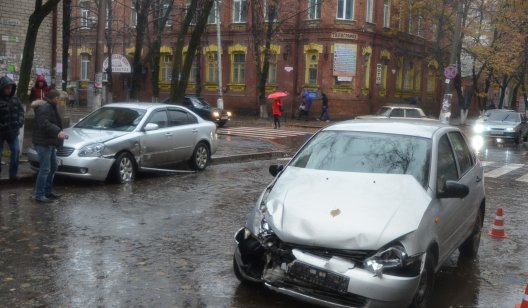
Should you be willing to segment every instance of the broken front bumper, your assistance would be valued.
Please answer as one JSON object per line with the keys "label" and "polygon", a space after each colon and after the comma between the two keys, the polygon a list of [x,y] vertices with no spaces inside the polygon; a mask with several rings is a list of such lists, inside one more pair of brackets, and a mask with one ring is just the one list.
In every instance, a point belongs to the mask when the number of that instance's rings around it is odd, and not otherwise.
{"label": "broken front bumper", "polygon": [[260,282],[270,289],[296,298],[300,300],[328,307],[405,307],[410,304],[418,287],[420,276],[403,277],[384,274],[380,277],[360,267],[362,265],[357,262],[342,256],[322,256],[311,253],[303,247],[274,251],[264,247],[269,245],[262,243],[252,236],[245,239],[240,232],[244,232],[243,228],[235,237],[238,244],[235,254],[235,265],[243,280],[255,282]]}

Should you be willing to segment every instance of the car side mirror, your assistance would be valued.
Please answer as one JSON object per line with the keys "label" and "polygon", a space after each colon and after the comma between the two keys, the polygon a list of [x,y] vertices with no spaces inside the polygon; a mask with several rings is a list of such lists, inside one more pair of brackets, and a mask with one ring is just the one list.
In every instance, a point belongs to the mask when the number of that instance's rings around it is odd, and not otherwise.
{"label": "car side mirror", "polygon": [[284,166],[282,165],[271,165],[269,168],[269,173],[275,177],[280,172],[284,169]]}
{"label": "car side mirror", "polygon": [[155,123],[147,123],[144,128],[144,131],[150,131],[159,129],[159,125]]}
{"label": "car side mirror", "polygon": [[469,187],[463,184],[461,184],[455,181],[450,181],[445,182],[442,188],[438,190],[437,197],[440,198],[463,198],[469,194]]}

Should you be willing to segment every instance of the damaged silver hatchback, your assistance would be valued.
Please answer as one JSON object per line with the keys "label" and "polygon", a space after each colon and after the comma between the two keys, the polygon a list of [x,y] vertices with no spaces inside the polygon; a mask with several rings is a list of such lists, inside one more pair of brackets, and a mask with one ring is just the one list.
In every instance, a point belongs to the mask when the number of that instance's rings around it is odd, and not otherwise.
{"label": "damaged silver hatchback", "polygon": [[273,290],[308,302],[333,307],[430,307],[435,273],[454,251],[458,249],[462,258],[474,258],[478,251],[485,208],[485,190],[482,164],[468,145],[467,139],[459,129],[435,121],[353,120],[328,126],[317,133],[299,150],[287,165],[272,165],[269,172],[276,177],[261,194],[244,227],[235,234],[234,272],[241,282],[263,285]]}

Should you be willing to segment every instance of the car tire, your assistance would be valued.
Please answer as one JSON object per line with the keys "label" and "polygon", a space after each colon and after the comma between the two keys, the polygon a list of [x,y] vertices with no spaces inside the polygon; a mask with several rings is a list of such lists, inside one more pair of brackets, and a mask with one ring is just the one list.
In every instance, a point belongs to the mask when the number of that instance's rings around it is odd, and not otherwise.
{"label": "car tire", "polygon": [[193,154],[190,160],[190,164],[193,169],[199,171],[203,171],[207,166],[209,162],[210,156],[210,152],[208,146],[203,142],[199,142],[196,146],[193,152]]}
{"label": "car tire", "polygon": [[424,268],[420,276],[420,280],[419,285],[414,298],[410,307],[415,308],[426,308],[431,306],[432,302],[432,298],[434,286],[434,278],[435,274],[434,272],[435,264],[433,254],[428,250],[426,257]]}
{"label": "car tire", "polygon": [[475,258],[477,256],[480,244],[481,233],[482,229],[483,220],[481,211],[479,210],[476,218],[472,233],[459,248],[460,257],[471,259]]}
{"label": "car tire", "polygon": [[125,152],[120,154],[119,155],[116,160],[113,167],[113,178],[116,183],[122,184],[132,182],[134,181],[136,173],[136,168],[134,160],[131,154]]}

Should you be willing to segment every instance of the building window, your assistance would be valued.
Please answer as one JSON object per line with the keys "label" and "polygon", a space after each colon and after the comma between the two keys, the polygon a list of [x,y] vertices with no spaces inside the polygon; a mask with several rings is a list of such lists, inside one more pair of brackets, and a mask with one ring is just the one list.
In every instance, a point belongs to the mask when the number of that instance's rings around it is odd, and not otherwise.
{"label": "building window", "polygon": [[305,80],[306,84],[311,85],[317,85],[318,69],[318,51],[316,50],[311,50],[306,53],[306,76]]}
{"label": "building window", "polygon": [[90,17],[90,2],[86,1],[80,3],[80,24],[81,28],[86,29],[90,28],[91,24]]}
{"label": "building window", "polygon": [[218,84],[218,55],[216,51],[213,51],[206,54],[207,58],[207,67],[206,78],[206,82],[212,84]]}
{"label": "building window", "polygon": [[273,0],[264,0],[264,20],[267,21],[270,19],[270,14],[273,13],[272,17],[272,21],[277,21],[278,16],[280,9],[280,2]]}
{"label": "building window", "polygon": [[243,53],[233,53],[232,56],[232,82],[240,84],[245,83],[245,54]]}
{"label": "building window", "polygon": [[427,68],[427,94],[431,96],[433,95],[436,89],[436,73],[438,69],[438,64],[435,60],[431,60],[428,65]]}
{"label": "building window", "polygon": [[131,8],[131,27],[135,28],[137,25],[137,11],[133,5]]}
{"label": "building window", "polygon": [[337,13],[337,19],[348,20],[352,20],[353,18],[354,0],[338,0]]}
{"label": "building window", "polygon": [[406,58],[404,61],[403,72],[403,83],[404,81],[403,88],[404,90],[408,91],[412,89],[414,77],[414,67],[413,62],[409,59]]}
{"label": "building window", "polygon": [[80,66],[80,79],[83,80],[90,80],[89,76],[90,76],[89,72],[90,64],[90,55],[86,53],[82,53],[80,56],[81,65]]}
{"label": "building window", "polygon": [[365,21],[369,23],[373,23],[373,18],[374,4],[374,0],[366,0],[366,14]]}
{"label": "building window", "polygon": [[276,84],[277,66],[277,54],[271,53],[270,52],[269,59],[269,66],[268,73],[267,84]]}
{"label": "building window", "polygon": [[214,5],[211,9],[208,19],[208,24],[216,24],[218,19],[219,19],[219,16],[216,14],[221,15],[221,8],[218,8],[217,1],[216,2],[215,0]]}
{"label": "building window", "polygon": [[383,26],[386,28],[390,28],[390,1],[388,0],[384,0],[384,4],[383,19]]}
{"label": "building window", "polygon": [[363,84],[362,88],[364,93],[362,94],[367,95],[368,93],[368,89],[370,89],[371,64],[371,60],[372,48],[370,46],[363,48]]}
{"label": "building window", "polygon": [[[167,27],[173,26],[172,25],[173,23],[172,18],[170,13],[169,11],[168,16],[165,25]],[[166,16],[165,15],[169,9],[169,5],[170,4],[166,3],[164,4],[163,5],[163,9],[162,16]]]}
{"label": "building window", "polygon": [[172,61],[172,57],[173,56],[168,53],[164,53],[160,54],[160,62],[159,77],[159,81],[162,82],[170,82],[172,79],[172,71],[171,67]]}
{"label": "building window", "polygon": [[321,15],[321,0],[308,0],[308,19],[312,20],[319,19],[320,19]]}
{"label": "building window", "polygon": [[424,16],[419,15],[417,19],[417,36],[423,36]]}
{"label": "building window", "polygon": [[414,67],[414,91],[416,92],[420,92],[421,90],[422,84],[421,86],[422,74],[422,61],[420,60],[416,60],[413,65]]}
{"label": "building window", "polygon": [[233,22],[236,23],[245,23],[247,20],[247,1],[245,0],[234,0],[233,15]]}

